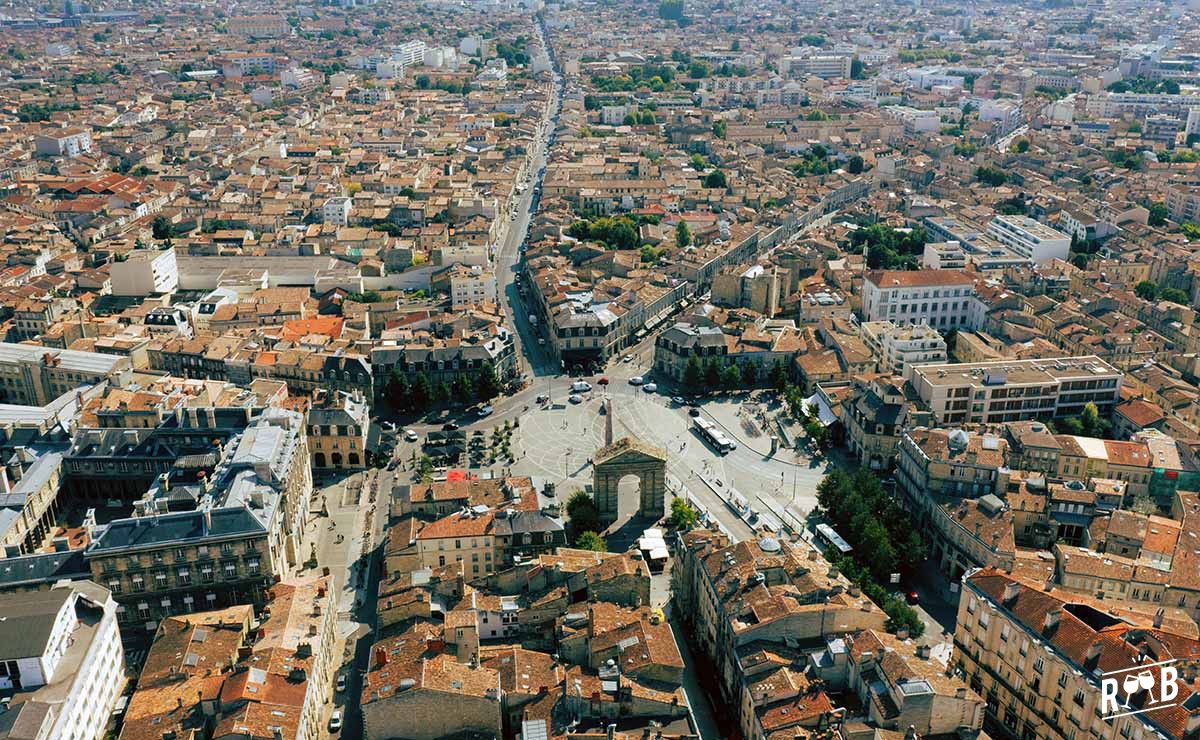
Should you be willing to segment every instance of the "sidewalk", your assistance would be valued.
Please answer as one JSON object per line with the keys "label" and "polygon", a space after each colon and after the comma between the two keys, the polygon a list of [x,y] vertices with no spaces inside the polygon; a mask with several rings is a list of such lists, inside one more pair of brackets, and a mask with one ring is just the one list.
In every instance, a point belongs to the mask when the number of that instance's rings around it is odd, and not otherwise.
{"label": "sidewalk", "polygon": [[[771,456],[771,436],[777,434],[774,424],[779,417],[777,412],[767,411],[768,425],[764,427],[760,415],[750,412],[750,407],[766,407],[766,402],[751,398],[747,393],[704,401],[701,410],[739,445],[755,452],[765,458],[769,457],[782,463],[807,466],[810,462],[810,457],[805,451],[786,447],[782,438],[775,454]],[[802,438],[802,430],[796,425],[789,423],[787,432],[794,439]]]}

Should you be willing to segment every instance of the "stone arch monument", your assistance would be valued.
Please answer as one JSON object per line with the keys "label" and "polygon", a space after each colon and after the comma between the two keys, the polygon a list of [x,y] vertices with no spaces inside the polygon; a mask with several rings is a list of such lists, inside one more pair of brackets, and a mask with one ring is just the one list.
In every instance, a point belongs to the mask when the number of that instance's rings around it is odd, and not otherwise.
{"label": "stone arch monument", "polygon": [[608,524],[616,520],[618,515],[618,489],[621,479],[630,474],[639,478],[640,498],[638,516],[658,519],[665,515],[666,469],[666,450],[631,437],[624,437],[599,449],[593,457],[593,485],[594,499],[602,521]]}

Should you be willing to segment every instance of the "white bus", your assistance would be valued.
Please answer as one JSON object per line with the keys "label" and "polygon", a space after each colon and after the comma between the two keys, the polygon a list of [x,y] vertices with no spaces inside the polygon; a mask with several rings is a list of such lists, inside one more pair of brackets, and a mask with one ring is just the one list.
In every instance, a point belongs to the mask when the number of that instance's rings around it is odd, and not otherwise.
{"label": "white bus", "polygon": [[712,447],[722,455],[726,454],[736,446],[728,439],[724,433],[717,428],[715,424],[701,417],[695,417],[693,420],[693,426],[697,433]]}

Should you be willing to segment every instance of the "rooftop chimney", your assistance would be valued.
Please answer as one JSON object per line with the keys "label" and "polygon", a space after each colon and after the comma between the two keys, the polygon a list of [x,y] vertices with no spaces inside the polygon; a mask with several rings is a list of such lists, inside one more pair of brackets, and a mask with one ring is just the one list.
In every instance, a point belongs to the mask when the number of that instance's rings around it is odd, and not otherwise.
{"label": "rooftop chimney", "polygon": [[381,667],[387,665],[389,659],[387,650],[381,647],[376,649],[375,654],[375,663],[377,667]]}
{"label": "rooftop chimney", "polygon": [[1003,594],[1002,602],[1007,605],[1016,599],[1020,591],[1020,584],[1015,581],[1009,581],[1006,585]]}
{"label": "rooftop chimney", "polygon": [[1057,607],[1046,612],[1043,621],[1043,631],[1051,630],[1057,627],[1060,619],[1062,610],[1061,607]]}
{"label": "rooftop chimney", "polygon": [[1156,628],[1161,628],[1162,626],[1165,614],[1165,610],[1161,607],[1156,610],[1153,622],[1153,626]]}

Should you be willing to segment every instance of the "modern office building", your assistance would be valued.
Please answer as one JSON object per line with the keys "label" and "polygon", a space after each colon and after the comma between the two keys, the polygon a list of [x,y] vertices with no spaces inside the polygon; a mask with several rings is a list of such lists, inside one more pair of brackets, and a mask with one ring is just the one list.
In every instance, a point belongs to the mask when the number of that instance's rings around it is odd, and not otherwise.
{"label": "modern office building", "polygon": [[988,225],[987,233],[1001,243],[1011,246],[1020,254],[1038,265],[1054,259],[1067,260],[1071,243],[1070,236],[1026,216],[1018,215],[997,215]]}
{"label": "modern office building", "polygon": [[928,406],[938,424],[992,424],[1078,414],[1092,401],[1104,414],[1119,401],[1123,372],[1094,356],[956,364],[934,364],[917,366],[913,372],[912,383],[919,397]]}

